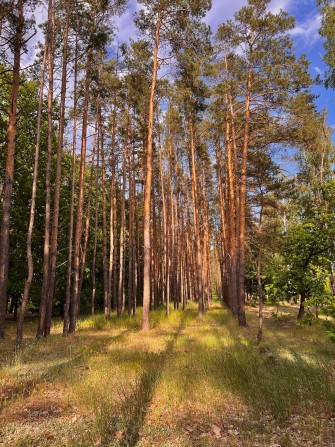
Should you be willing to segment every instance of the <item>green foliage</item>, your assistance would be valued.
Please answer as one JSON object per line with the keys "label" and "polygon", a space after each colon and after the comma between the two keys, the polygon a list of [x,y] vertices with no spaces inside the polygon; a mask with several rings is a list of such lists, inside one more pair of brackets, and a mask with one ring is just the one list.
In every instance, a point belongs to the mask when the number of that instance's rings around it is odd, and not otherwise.
{"label": "green foliage", "polygon": [[313,313],[308,309],[306,313],[303,315],[302,319],[297,321],[297,324],[300,326],[317,324],[319,321]]}
{"label": "green foliage", "polygon": [[[29,221],[33,168],[36,139],[36,134],[38,98],[38,83],[22,75],[19,93],[18,106],[19,110],[17,128],[14,187],[11,217],[11,226],[8,297],[20,300],[27,274],[26,247],[26,239]],[[47,116],[45,103],[42,113],[42,126],[40,150],[39,175],[38,174],[35,223],[32,243],[35,274],[31,290],[30,308],[34,311],[38,310],[42,273],[45,200],[45,176],[47,137]],[[62,161],[63,177],[61,187],[61,209],[59,225],[59,231],[57,283],[55,306],[56,313],[60,313],[64,303],[66,277],[67,244],[70,215],[70,196],[71,158],[70,151],[65,146]],[[6,71],[5,66],[0,65],[0,142],[0,147],[5,146],[9,104],[8,105],[11,79],[11,71]],[[1,150],[0,155],[0,173],[3,178],[5,162],[5,150]],[[86,296],[85,286],[82,301],[83,309],[90,300],[90,296]],[[56,128],[53,134],[53,150],[55,155],[57,145]],[[97,304],[100,304],[102,285],[99,281],[100,286],[97,292]],[[51,177],[55,178],[55,157],[53,158]],[[87,183],[90,173],[89,168],[85,174]],[[55,114],[59,111],[55,102],[54,108]],[[102,235],[97,242],[101,245]],[[99,266],[97,272],[97,279],[100,274]],[[89,278],[90,269],[85,278]]]}
{"label": "green foliage", "polygon": [[149,0],[138,0],[144,7],[138,12],[135,23],[152,47],[155,41],[157,22],[159,16],[162,24],[159,30],[160,41],[167,45],[166,49],[171,55],[186,48],[191,48],[195,42],[196,46],[198,40],[196,36],[207,27],[201,21],[211,6],[211,0]]}
{"label": "green foliage", "polygon": [[[26,237],[28,226],[30,208],[26,205],[30,203],[32,180],[32,174],[36,137],[38,83],[21,75],[21,83],[19,88],[17,133],[13,201],[11,215],[11,225],[9,279],[8,290],[9,296],[20,296],[23,290],[24,282],[27,273],[26,260]],[[41,213],[43,205],[44,175],[42,174],[45,163],[44,153],[46,146],[46,127],[47,117],[44,109],[42,120],[41,151],[41,174],[38,179],[38,184],[36,230],[33,241],[33,250],[34,261],[37,267],[41,264],[43,220]],[[9,107],[9,86],[11,82],[11,72],[6,70],[6,66],[0,65],[0,85],[4,87],[0,89],[0,101],[2,105],[0,112],[0,133],[5,133]],[[3,177],[5,162],[5,149],[0,154],[1,177]],[[6,142],[5,136],[2,141]]]}
{"label": "green foliage", "polygon": [[[302,294],[308,298],[308,303],[315,306],[327,307],[333,298],[329,286],[329,281],[330,257],[334,251],[333,240],[335,229],[333,216],[328,214],[327,218],[319,219],[309,219],[303,222],[294,222],[283,239],[283,244],[282,257],[277,257],[277,263],[275,268],[271,272],[267,269],[266,283],[265,288],[268,298],[275,303]],[[325,220],[328,222],[328,232],[324,231]]]}
{"label": "green foliage", "polygon": [[325,63],[328,65],[329,69],[324,80],[326,87],[335,88],[335,7],[334,3],[328,0],[318,0],[318,5],[320,10],[321,16],[321,26],[319,31],[320,35],[324,38],[324,47],[326,51],[324,58]]}
{"label": "green foliage", "polygon": [[[231,20],[220,25],[215,37],[217,52],[219,56],[218,65],[219,72],[223,74],[223,85],[219,87],[227,90],[232,96],[242,102],[241,94],[247,81],[247,70],[252,69],[252,81],[251,85],[252,95],[252,108],[261,108],[267,114],[272,107],[278,110],[287,107],[291,99],[296,97],[300,90],[311,85],[312,81],[308,73],[308,62],[303,58],[296,58],[293,51],[293,43],[288,31],[294,27],[294,19],[282,11],[276,15],[267,10],[269,0],[249,0],[247,5],[235,14],[235,21]],[[266,118],[270,124],[274,117],[269,114]],[[275,124],[280,128],[278,120]]]}

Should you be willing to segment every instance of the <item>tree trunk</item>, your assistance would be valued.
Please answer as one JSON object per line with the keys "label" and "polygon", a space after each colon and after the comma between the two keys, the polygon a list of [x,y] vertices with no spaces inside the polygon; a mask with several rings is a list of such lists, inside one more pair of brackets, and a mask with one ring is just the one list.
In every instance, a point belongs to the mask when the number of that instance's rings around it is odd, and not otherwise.
{"label": "tree trunk", "polygon": [[94,139],[91,158],[91,165],[89,185],[89,189],[88,193],[86,214],[85,221],[85,226],[84,239],[81,258],[80,267],[80,271],[78,293],[78,317],[79,315],[82,288],[84,279],[87,253],[89,238],[90,229],[91,213],[92,190],[93,186],[94,161],[95,157],[96,147],[99,146],[99,141],[97,144],[98,120],[97,116]]}
{"label": "tree trunk", "polygon": [[302,319],[305,313],[305,308],[304,304],[306,300],[306,294],[305,292],[301,292],[300,295],[300,305],[298,314],[297,319],[298,321]]}
{"label": "tree trunk", "polygon": [[91,43],[88,49],[87,61],[86,64],[85,87],[85,91],[83,107],[83,119],[81,145],[81,156],[79,178],[79,188],[76,225],[74,245],[74,264],[73,287],[70,306],[70,315],[69,332],[74,333],[76,328],[76,324],[78,312],[79,273],[80,263],[80,250],[82,227],[83,210],[84,188],[84,180],[86,161],[87,130],[88,116],[88,112],[90,92],[91,77],[92,51]]}
{"label": "tree trunk", "polygon": [[108,305],[108,273],[109,269],[108,264],[108,258],[107,235],[107,213],[106,190],[106,172],[104,152],[104,133],[103,126],[101,122],[101,116],[99,111],[99,126],[101,159],[102,185],[102,200],[103,234],[103,274],[104,296],[104,310],[106,318],[109,319],[110,317],[110,308]]}
{"label": "tree trunk", "polygon": [[228,247],[227,234],[229,230],[227,227],[227,222],[225,210],[226,207],[224,193],[224,188],[222,178],[221,147],[220,149],[219,141],[218,138],[215,144],[216,150],[216,154],[217,178],[219,193],[220,215],[221,221],[219,243],[219,251],[220,253],[219,258],[221,280],[220,291],[220,298],[224,300],[225,304],[229,307],[231,306],[231,302],[229,292],[228,290],[224,289],[224,286],[227,282],[226,272],[228,271],[229,265]]}
{"label": "tree trunk", "polygon": [[[172,148],[172,144],[171,140],[170,129],[169,130],[168,153],[168,171],[167,175],[168,193],[170,208],[169,216],[170,214],[169,243],[169,295],[171,294],[173,301],[174,305],[174,309],[176,309],[176,281],[175,258],[175,246],[176,242],[175,237],[175,229],[176,225],[175,220],[175,211],[173,190],[172,181],[173,170],[172,161],[174,154]],[[169,297],[169,303],[170,301],[170,295]]]}
{"label": "tree trunk", "polygon": [[14,168],[15,146],[17,119],[17,107],[19,91],[21,50],[23,37],[24,21],[23,0],[18,0],[17,7],[18,17],[16,27],[14,42],[14,60],[12,78],[11,94],[7,136],[7,151],[6,158],[5,177],[3,189],[3,198],[0,237],[0,338],[4,338],[5,332],[5,319],[7,307],[7,290],[8,280],[9,248],[10,219],[12,200],[14,173]]}
{"label": "tree trunk", "polygon": [[163,251],[162,274],[162,286],[163,300],[166,304],[166,313],[168,314],[169,309],[168,308],[168,303],[166,289],[166,283],[168,279],[166,275],[167,261],[167,247],[168,243],[167,228],[167,214],[166,209],[165,190],[163,172],[162,154],[162,150],[160,138],[160,132],[158,136],[159,138],[159,170],[161,189],[162,208],[163,218]]}
{"label": "tree trunk", "polygon": [[99,144],[97,149],[97,155],[95,185],[95,202],[94,235],[93,255],[92,262],[92,283],[91,306],[91,315],[94,315],[95,311],[96,287],[96,277],[95,273],[96,265],[97,241],[98,227],[98,222],[99,200],[99,156],[100,152],[99,151]]}
{"label": "tree trunk", "polygon": [[135,232],[135,207],[134,209],[135,192],[134,183],[135,185],[134,176],[134,152],[132,149],[132,155],[130,155],[130,150],[128,147],[127,157],[128,155],[128,167],[129,201],[129,247],[128,270],[128,315],[130,316],[132,312],[133,307],[133,303],[135,299],[135,249],[136,245]]}
{"label": "tree trunk", "polygon": [[[108,282],[107,306],[109,310],[109,315],[112,306],[114,310],[116,307],[115,298],[112,288],[113,273],[115,268],[114,261],[115,254],[114,253],[114,241],[115,237],[114,232],[114,222],[116,210],[115,207],[116,203],[115,166],[115,157],[116,135],[116,94],[114,94],[113,105],[112,117],[111,142],[111,169],[110,194],[110,223],[109,227],[110,233],[110,244],[109,259]],[[112,295],[114,299],[112,300]]]}
{"label": "tree trunk", "polygon": [[198,301],[198,312],[201,317],[204,312],[204,298],[203,293],[202,270],[202,258],[201,241],[199,224],[198,203],[198,192],[196,171],[195,158],[195,153],[194,130],[193,126],[192,117],[190,117],[189,120],[190,149],[190,166],[191,188],[192,193],[193,215],[193,224],[195,241],[196,259],[196,297]]}
{"label": "tree trunk", "polygon": [[263,208],[261,205],[260,214],[258,235],[259,233],[259,246],[257,262],[257,283],[259,299],[259,307],[258,324],[258,328],[257,343],[261,343],[263,339],[263,307],[264,303],[263,290],[261,278],[261,269],[262,247],[262,222],[263,212]]}
{"label": "tree trunk", "polygon": [[62,167],[62,161],[64,138],[66,97],[67,75],[68,49],[69,18],[70,14],[70,0],[66,4],[66,19],[63,44],[62,65],[61,97],[60,102],[60,113],[57,156],[54,198],[54,202],[50,251],[50,268],[48,288],[47,308],[44,331],[45,336],[50,335],[52,308],[54,297],[56,276],[57,260],[58,238],[60,198]]}
{"label": "tree trunk", "polygon": [[229,119],[227,116],[226,125],[226,142],[227,166],[228,186],[227,184],[229,209],[228,215],[229,221],[228,227],[229,231],[228,243],[229,249],[229,265],[226,267],[229,273],[228,290],[229,295],[228,299],[229,307],[234,314],[237,314],[238,303],[237,282],[237,215],[238,211],[237,206],[237,196],[236,191],[237,175],[235,163],[235,155],[232,142],[231,141],[231,132],[232,132]]}
{"label": "tree trunk", "polygon": [[245,239],[246,217],[247,180],[247,164],[249,144],[250,113],[251,95],[251,86],[252,66],[250,61],[248,72],[248,76],[246,94],[246,106],[242,154],[241,171],[240,197],[239,210],[239,221],[238,250],[238,322],[240,326],[245,326],[247,325],[245,313],[245,288],[244,284],[245,278]]}
{"label": "tree trunk", "polygon": [[44,238],[43,261],[43,275],[38,327],[36,336],[38,338],[42,336],[46,336],[45,325],[47,316],[49,284],[50,276],[50,231],[51,209],[51,176],[52,160],[53,138],[53,106],[54,72],[54,7],[53,0],[49,0],[48,15],[48,131],[46,177],[45,182],[46,193],[45,204],[45,221]]}
{"label": "tree trunk", "polygon": [[149,107],[148,134],[146,157],[145,190],[144,196],[143,217],[144,250],[143,255],[143,305],[142,330],[146,331],[150,329],[149,320],[150,300],[151,276],[150,272],[151,264],[151,253],[150,232],[151,226],[150,222],[151,212],[151,200],[152,178],[153,127],[154,115],[154,101],[157,81],[158,61],[158,52],[160,40],[161,17],[159,13],[158,15],[155,36],[155,42],[153,58],[153,63],[152,80]]}
{"label": "tree trunk", "polygon": [[66,294],[64,310],[63,335],[67,335],[69,330],[69,316],[71,293],[72,267],[73,247],[74,212],[74,203],[76,176],[76,152],[77,146],[76,142],[77,136],[77,90],[78,68],[78,36],[76,31],[75,50],[74,73],[74,88],[73,111],[73,128],[72,151],[72,164],[71,187],[70,212],[70,222],[69,229],[68,250],[67,269],[66,282]]}
{"label": "tree trunk", "polygon": [[125,225],[125,198],[126,176],[126,151],[129,151],[129,109],[127,115],[127,121],[126,140],[125,144],[127,149],[123,151],[122,158],[122,186],[121,209],[120,239],[119,271],[118,294],[118,305],[117,312],[119,318],[124,311],[125,307],[125,301],[124,280],[125,276],[124,273],[125,269],[124,256]]}
{"label": "tree trunk", "polygon": [[158,288],[158,265],[157,252],[158,248],[157,239],[157,227],[156,204],[156,196],[153,190],[153,195],[152,218],[152,263],[152,292],[151,296],[153,297],[153,305],[154,309],[157,309],[159,305]]}
{"label": "tree trunk", "polygon": [[[204,253],[206,261],[206,267],[204,270],[205,293],[206,301],[206,308],[209,308],[212,299],[211,278],[211,272],[210,265],[211,267],[210,252],[210,239],[209,216],[209,209],[206,197],[205,190],[204,191],[203,197],[204,209],[205,207],[204,214]],[[202,186],[205,188],[205,185]]]}
{"label": "tree trunk", "polygon": [[29,297],[30,289],[33,278],[34,269],[32,251],[32,240],[34,224],[36,203],[37,183],[38,174],[39,154],[40,146],[41,124],[43,101],[43,94],[45,70],[47,54],[47,42],[44,47],[44,51],[40,81],[39,97],[37,121],[37,129],[34,164],[31,201],[30,212],[30,217],[27,238],[27,253],[28,275],[25,283],[21,306],[21,310],[18,321],[17,330],[16,342],[18,345],[22,343],[24,318]]}

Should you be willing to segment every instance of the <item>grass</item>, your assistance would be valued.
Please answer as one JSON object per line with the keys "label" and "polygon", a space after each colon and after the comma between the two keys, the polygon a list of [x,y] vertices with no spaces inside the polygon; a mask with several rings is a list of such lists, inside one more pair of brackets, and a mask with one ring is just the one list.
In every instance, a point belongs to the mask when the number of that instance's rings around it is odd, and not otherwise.
{"label": "grass", "polygon": [[80,319],[76,336],[63,337],[61,323],[54,321],[51,337],[47,340],[34,341],[35,321],[26,324],[26,340],[21,350],[14,350],[15,326],[9,328],[7,339],[0,346],[0,447],[82,446],[136,447],[273,446],[335,446],[335,392],[334,381],[335,345],[330,342],[322,326],[298,326],[295,322],[293,309],[289,306],[281,308],[280,318],[273,317],[270,308],[266,309],[265,329],[265,342],[260,346],[256,344],[256,309],[248,309],[249,328],[240,329],[227,311],[216,302],[200,321],[197,316],[196,307],[192,303],[186,312],[176,311],[166,317],[164,309],[154,310],[151,317],[152,331],[143,335],[140,331],[141,316],[117,318],[115,314],[109,322],[101,315]]}

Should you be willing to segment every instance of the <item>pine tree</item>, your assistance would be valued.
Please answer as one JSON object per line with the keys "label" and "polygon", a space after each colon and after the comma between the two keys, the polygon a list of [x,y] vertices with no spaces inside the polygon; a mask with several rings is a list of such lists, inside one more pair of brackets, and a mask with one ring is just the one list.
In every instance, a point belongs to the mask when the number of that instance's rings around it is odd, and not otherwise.
{"label": "pine tree", "polygon": [[[153,142],[154,112],[158,70],[163,62],[168,59],[179,49],[187,45],[187,32],[191,29],[186,26],[192,19],[194,28],[210,7],[210,1],[202,0],[176,0],[167,2],[163,0],[147,1],[149,0],[140,0],[144,8],[139,12],[136,22],[137,26],[148,39],[151,45],[153,57],[152,78],[149,102],[149,110],[147,134],[145,183],[143,215],[144,250],[143,253],[143,309],[142,330],[149,330],[149,321],[151,273],[151,226],[150,222],[151,214],[151,206],[153,159]],[[163,45],[170,47],[169,54],[161,55],[160,50]]]}
{"label": "pine tree", "polygon": [[[278,125],[279,120],[270,115],[270,111],[279,113],[289,106],[290,98],[301,89],[310,85],[311,81],[307,71],[307,64],[304,58],[296,59],[292,50],[292,42],[288,32],[294,25],[294,19],[282,11],[277,16],[267,11],[269,0],[249,0],[248,5],[235,14],[235,21],[229,21],[219,27],[216,37],[218,51],[221,55],[219,66],[222,84],[222,96],[225,106],[225,141],[227,157],[226,166],[226,175],[228,179],[229,232],[230,250],[230,264],[227,269],[229,275],[230,303],[232,310],[237,312],[238,320],[241,326],[246,325],[245,310],[245,263],[247,196],[248,160],[252,142],[252,137],[266,122],[270,125],[274,120]],[[278,141],[273,132],[269,132],[269,143]]]}
{"label": "pine tree", "polygon": [[9,254],[10,220],[13,190],[16,130],[18,115],[18,102],[20,78],[21,56],[24,44],[24,40],[26,28],[30,24],[25,20],[24,7],[27,2],[24,0],[19,0],[9,17],[9,28],[7,40],[9,41],[13,56],[12,79],[10,106],[7,133],[7,146],[5,176],[3,190],[2,210],[0,236],[0,338],[3,338],[5,334],[5,319],[7,308],[7,292],[8,276]]}

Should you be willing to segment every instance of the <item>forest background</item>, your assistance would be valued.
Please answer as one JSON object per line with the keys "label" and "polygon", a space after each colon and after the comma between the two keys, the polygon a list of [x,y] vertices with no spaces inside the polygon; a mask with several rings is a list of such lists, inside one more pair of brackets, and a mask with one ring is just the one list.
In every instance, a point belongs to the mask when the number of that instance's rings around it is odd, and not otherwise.
{"label": "forest background", "polygon": [[264,0],[235,1],[183,0],[0,0],[0,445],[7,447],[85,446],[126,447],[197,447],[216,446],[284,447],[335,446],[335,323],[335,178],[334,171],[335,5],[332,1]]}
{"label": "forest background", "polygon": [[[259,341],[261,337],[263,300],[300,299],[299,319],[303,319],[306,303],[331,314],[333,307],[333,172],[332,116],[325,90],[333,85],[332,4],[254,1],[235,14],[234,20],[221,23],[212,37],[207,23],[214,27],[223,5],[206,1],[137,3],[120,1],[77,5],[77,17],[73,16],[70,3],[3,2],[1,21],[2,50],[2,124],[4,173],[0,269],[0,328],[3,337],[8,303],[15,316],[21,304],[17,341],[22,341],[23,321],[27,305],[39,312],[38,336],[50,334],[52,310],[64,317],[64,333],[74,332],[80,311],[94,313],[97,305],[109,319],[111,311],[135,313],[137,304],[143,304],[143,330],[149,329],[149,310],[164,304],[169,314],[171,304],[185,308],[188,300],[197,302],[202,316],[216,293],[238,318],[239,325],[246,326],[245,301],[259,300]],[[22,258],[27,243],[28,277]],[[282,6],[296,13],[296,21],[282,10]],[[313,64],[309,63],[303,50],[307,49]],[[228,7],[223,17],[234,14]],[[323,44],[324,58],[318,53]]]}

